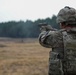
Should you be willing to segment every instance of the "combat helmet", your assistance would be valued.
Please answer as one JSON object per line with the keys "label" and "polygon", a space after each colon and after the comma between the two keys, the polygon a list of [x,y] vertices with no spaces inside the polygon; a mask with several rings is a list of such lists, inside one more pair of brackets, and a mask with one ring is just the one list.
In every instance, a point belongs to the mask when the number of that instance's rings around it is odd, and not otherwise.
{"label": "combat helmet", "polygon": [[76,9],[75,9],[71,7],[65,6],[64,8],[60,10],[57,16],[57,23],[67,22],[74,23],[76,24]]}

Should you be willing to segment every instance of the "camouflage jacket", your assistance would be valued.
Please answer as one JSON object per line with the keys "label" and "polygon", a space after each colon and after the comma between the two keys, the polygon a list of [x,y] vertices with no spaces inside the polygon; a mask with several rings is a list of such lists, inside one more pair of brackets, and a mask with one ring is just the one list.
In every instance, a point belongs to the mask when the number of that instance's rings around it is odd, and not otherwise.
{"label": "camouflage jacket", "polygon": [[76,62],[76,29],[74,29],[67,31],[63,30],[55,31],[47,31],[49,32],[43,31],[39,36],[39,41],[41,45],[48,48],[52,48],[52,50],[50,54],[49,70],[49,75],[64,75],[64,73],[69,74],[70,73],[71,75],[71,73],[76,75],[76,64],[75,66]]}
{"label": "camouflage jacket", "polygon": [[63,36],[62,31],[64,30],[59,30],[61,31],[46,31],[48,32],[44,31],[39,35],[39,43],[43,46],[48,48],[52,48],[52,51],[58,51],[59,53],[59,49],[61,51],[62,50],[63,52],[63,46],[64,48],[63,41]]}
{"label": "camouflage jacket", "polygon": [[64,54],[63,50],[64,52],[63,48],[64,50],[63,46],[64,47],[63,43],[63,39],[62,32],[58,31],[47,31],[49,32],[43,31],[39,36],[39,41],[41,45],[48,48],[52,48],[52,51],[50,52],[49,61],[49,73],[48,71],[49,75],[63,75],[62,61],[59,59],[63,59],[63,52]]}

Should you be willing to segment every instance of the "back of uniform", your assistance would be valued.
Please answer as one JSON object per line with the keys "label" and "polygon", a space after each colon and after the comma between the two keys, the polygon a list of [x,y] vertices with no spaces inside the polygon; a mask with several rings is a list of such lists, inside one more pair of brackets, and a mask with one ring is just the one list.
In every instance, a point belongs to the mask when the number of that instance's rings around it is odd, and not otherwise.
{"label": "back of uniform", "polygon": [[63,75],[64,74],[63,71],[63,58],[64,48],[63,39],[63,35],[61,31],[52,31],[46,32],[47,31],[43,32],[40,34],[39,41],[41,45],[45,47],[49,47],[52,48],[52,49],[49,54],[49,75]]}
{"label": "back of uniform", "polygon": [[76,75],[76,32],[68,32],[64,30],[59,30],[61,31],[52,31],[41,33],[39,40],[40,38],[40,44],[45,47],[51,47],[52,49],[52,51],[50,51],[49,60],[49,75],[68,75],[66,74],[71,75],[73,75],[71,74]]}
{"label": "back of uniform", "polygon": [[69,32],[63,32],[63,36],[64,46],[64,71],[66,75],[76,75],[76,32],[71,31]]}

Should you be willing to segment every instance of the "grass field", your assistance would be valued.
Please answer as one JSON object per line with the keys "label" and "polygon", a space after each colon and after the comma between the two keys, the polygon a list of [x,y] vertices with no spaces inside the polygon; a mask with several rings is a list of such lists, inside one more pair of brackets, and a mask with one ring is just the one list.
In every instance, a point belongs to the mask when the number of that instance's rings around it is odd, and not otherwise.
{"label": "grass field", "polygon": [[22,42],[24,43],[19,42],[7,41],[1,41],[0,44],[0,75],[48,75],[48,68],[49,54],[50,49],[42,47],[38,42],[36,39],[33,43],[33,41],[28,43],[29,42]]}

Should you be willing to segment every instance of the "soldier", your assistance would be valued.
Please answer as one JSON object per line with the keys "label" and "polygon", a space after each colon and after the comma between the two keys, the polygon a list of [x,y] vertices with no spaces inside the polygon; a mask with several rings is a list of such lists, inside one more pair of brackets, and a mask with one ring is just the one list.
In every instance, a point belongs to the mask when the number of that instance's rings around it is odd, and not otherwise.
{"label": "soldier", "polygon": [[48,48],[52,48],[52,51],[50,51],[49,56],[50,57],[49,60],[49,74],[47,75],[76,75],[76,10],[74,8],[66,6],[67,7],[65,7],[59,11],[58,15],[57,16],[57,24],[58,22],[61,28],[60,30],[55,30],[47,29],[50,27],[46,26],[48,27],[42,27],[41,30],[42,31],[40,35],[39,36],[39,43],[43,46]]}

